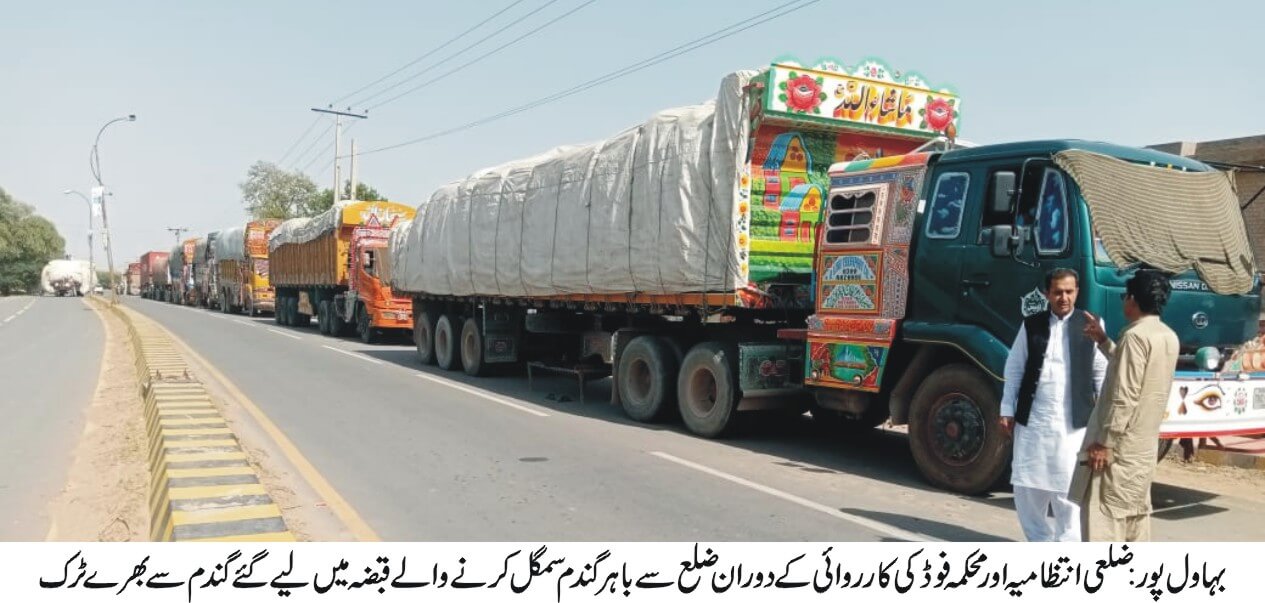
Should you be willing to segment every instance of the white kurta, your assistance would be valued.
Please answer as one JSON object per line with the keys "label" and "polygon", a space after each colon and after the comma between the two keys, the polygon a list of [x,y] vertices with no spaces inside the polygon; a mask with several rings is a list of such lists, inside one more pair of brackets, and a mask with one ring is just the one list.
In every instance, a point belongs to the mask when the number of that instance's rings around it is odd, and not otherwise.
{"label": "white kurta", "polygon": [[[1084,337],[1084,333],[1069,333],[1067,318],[1059,318],[1051,312],[1049,341],[1037,388],[1026,425],[1015,424],[1011,485],[1064,493],[1069,489],[1085,433],[1085,428],[1076,429],[1072,425],[1072,398],[1069,378],[1071,337]],[[1017,404],[1017,397],[1028,355],[1026,330],[1022,325],[1006,362],[1004,391],[1001,406],[1001,416],[1014,417]],[[1095,392],[1100,390],[1107,366],[1107,359],[1095,348],[1093,375]]]}

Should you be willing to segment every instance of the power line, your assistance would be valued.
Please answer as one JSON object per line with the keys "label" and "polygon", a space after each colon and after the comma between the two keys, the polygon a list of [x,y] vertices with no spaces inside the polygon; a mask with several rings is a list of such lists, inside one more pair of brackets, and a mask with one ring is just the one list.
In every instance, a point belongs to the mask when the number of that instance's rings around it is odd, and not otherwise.
{"label": "power line", "polygon": [[[492,38],[522,23],[557,2],[559,0],[549,0],[540,6],[456,52],[421,70],[353,104],[363,106],[369,102],[406,84],[450,61],[459,57],[468,51],[481,45]],[[508,44],[501,46],[471,62],[466,64],[467,66],[485,58],[509,45],[528,36],[521,36]],[[369,107],[368,109],[379,107],[415,90],[416,88]],[[537,28],[526,35],[530,35],[543,28]],[[546,27],[559,20],[555,19],[546,24]],[[584,5],[591,4],[594,0],[589,0]],[[573,9],[568,15],[578,9]]]}
{"label": "power line", "polygon": [[317,116],[303,133],[286,151],[276,163],[279,165],[285,162],[286,160],[291,154],[306,138],[319,123],[321,118]]}
{"label": "power line", "polygon": [[299,155],[295,156],[291,165],[292,168],[300,164],[306,158],[310,157],[312,151],[330,131],[334,126],[332,120],[321,133],[317,135],[307,147]]}
{"label": "power line", "polygon": [[420,62],[498,17],[526,0],[516,0],[478,23],[453,37],[436,47],[389,73],[335,100],[330,104],[340,104],[345,100],[362,92],[394,76]]}
{"label": "power line", "polygon": [[[323,147],[323,151],[312,156],[311,160],[298,171],[305,172],[324,155],[333,149],[335,143],[331,142]],[[335,158],[331,156],[325,165],[316,175],[323,175],[334,162]],[[343,129],[343,133],[348,132],[361,122],[354,122]]]}
{"label": "power line", "polygon": [[798,11],[818,2],[820,0],[793,0],[769,10],[735,23],[709,34],[586,82],[493,115],[403,142],[359,152],[358,155],[367,155],[412,145],[460,132],[524,112],[529,110],[579,93],[602,84],[621,78],[714,43],[781,17]]}

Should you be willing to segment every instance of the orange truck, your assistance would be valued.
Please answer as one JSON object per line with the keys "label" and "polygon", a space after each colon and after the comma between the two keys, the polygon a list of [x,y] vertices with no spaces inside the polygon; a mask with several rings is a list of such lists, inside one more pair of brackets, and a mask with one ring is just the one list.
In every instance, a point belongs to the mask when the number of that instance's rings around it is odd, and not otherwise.
{"label": "orange truck", "polygon": [[412,325],[412,299],[394,293],[381,277],[380,268],[386,254],[391,227],[398,222],[413,220],[415,209],[406,205],[385,201],[352,201],[339,203],[322,214],[307,218],[294,218],[281,223],[268,238],[268,253],[271,282],[275,289],[277,323],[286,326],[307,326],[315,315],[321,334],[338,336],[354,331],[365,343],[374,343],[389,331],[411,331]]}
{"label": "orange truck", "polygon": [[275,311],[275,299],[269,276],[268,236],[283,221],[276,219],[255,220],[242,226],[220,231],[215,240],[214,256],[216,265],[213,269],[217,272],[218,306],[223,313],[235,313],[244,312],[250,316],[256,316],[263,312]]}

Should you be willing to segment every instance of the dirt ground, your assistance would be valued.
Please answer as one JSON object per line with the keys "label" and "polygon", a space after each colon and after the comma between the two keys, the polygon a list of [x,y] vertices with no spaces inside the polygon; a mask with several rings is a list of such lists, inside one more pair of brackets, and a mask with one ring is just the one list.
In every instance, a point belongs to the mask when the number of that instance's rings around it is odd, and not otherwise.
{"label": "dirt ground", "polygon": [[1259,502],[1265,502],[1265,472],[1237,467],[1216,466],[1196,461],[1186,462],[1181,460],[1175,455],[1169,455],[1159,465],[1155,480],[1159,482],[1221,495]]}
{"label": "dirt ground", "polygon": [[138,390],[132,352],[125,325],[116,315],[93,303],[86,302],[102,320],[106,335],[106,343],[97,388],[87,413],[85,429],[76,448],[67,483],[50,505],[51,528],[47,539],[61,541],[144,541],[148,539],[149,515],[146,504],[149,480],[142,401]]}

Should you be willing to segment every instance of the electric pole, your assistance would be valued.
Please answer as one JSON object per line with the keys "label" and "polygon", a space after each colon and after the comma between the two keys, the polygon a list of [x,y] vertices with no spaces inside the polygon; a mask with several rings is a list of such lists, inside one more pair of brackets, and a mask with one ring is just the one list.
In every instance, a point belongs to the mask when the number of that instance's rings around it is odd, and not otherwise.
{"label": "electric pole", "polygon": [[[350,106],[344,111],[334,110],[331,105],[326,108],[311,108],[315,112],[335,115],[335,121],[334,134],[335,138],[334,151],[334,174],[333,203],[339,203],[341,185],[339,159],[341,136],[341,117],[348,117],[362,119],[367,119],[367,112],[363,113],[352,112]],[[351,194],[354,198],[354,189]]]}
{"label": "electric pole", "polygon": [[169,227],[165,229],[170,232],[174,235],[176,245],[179,246],[180,242],[180,235],[185,232],[186,232],[190,229],[183,227]]}

